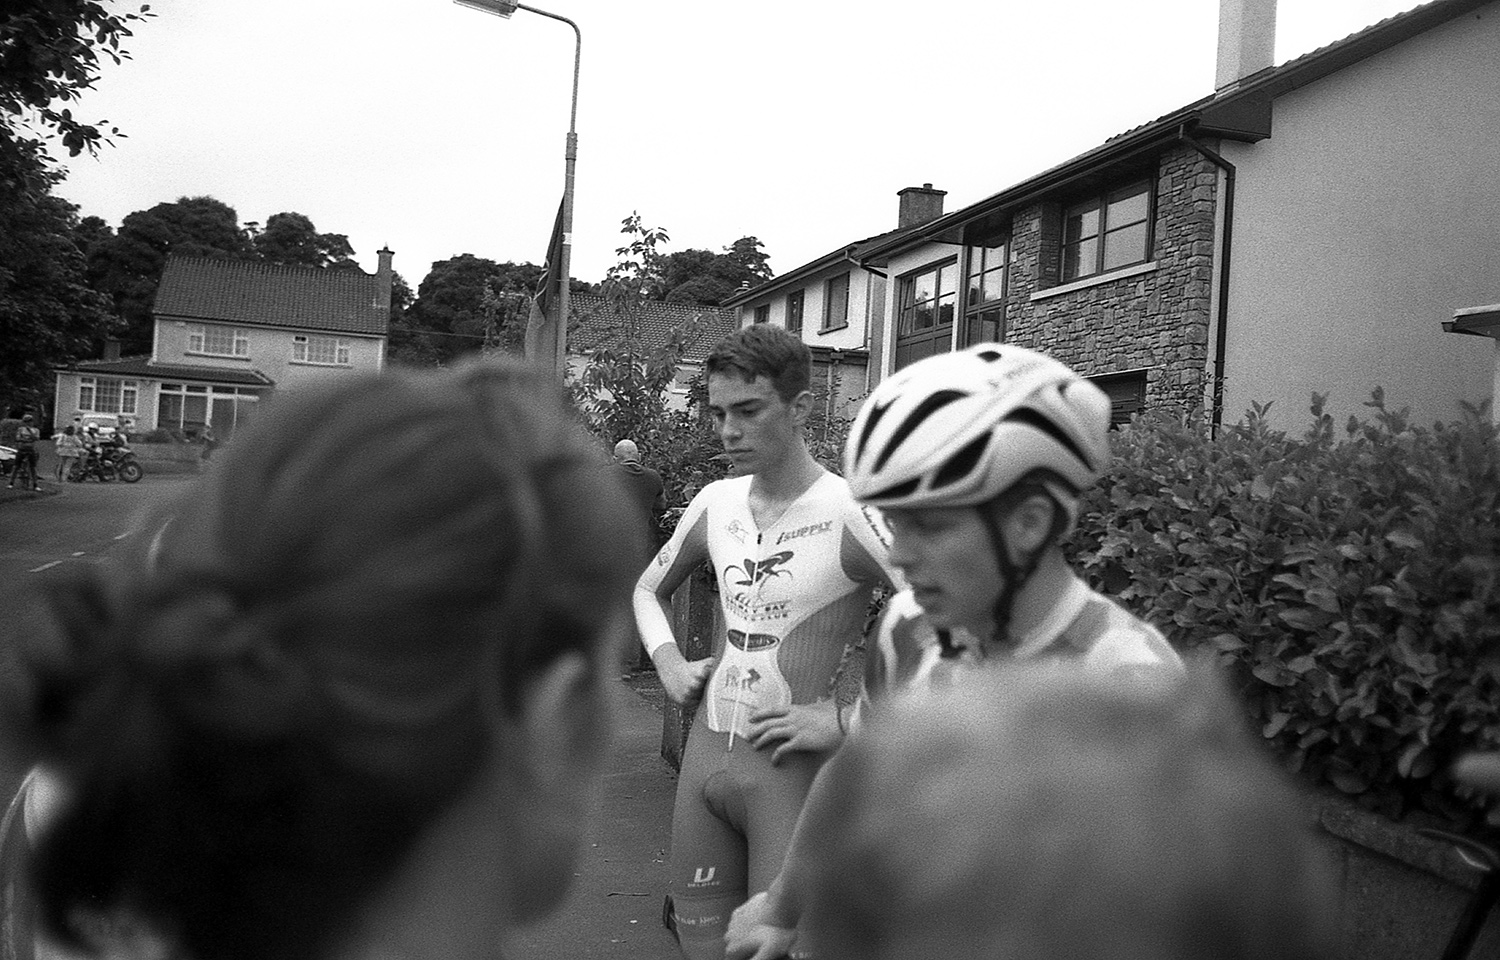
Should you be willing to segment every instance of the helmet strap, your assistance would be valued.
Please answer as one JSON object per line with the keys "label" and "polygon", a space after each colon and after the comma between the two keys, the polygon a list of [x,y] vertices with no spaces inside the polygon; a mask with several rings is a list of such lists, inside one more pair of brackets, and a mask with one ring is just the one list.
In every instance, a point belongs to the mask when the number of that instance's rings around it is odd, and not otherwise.
{"label": "helmet strap", "polygon": [[[1053,541],[1052,536],[1017,562],[1013,559],[997,514],[1009,512],[1020,500],[1012,495],[1015,488],[975,508],[989,537],[1002,581],[992,610],[993,636],[996,641],[1004,643],[1011,639],[1009,634],[1016,598],[1034,574],[1044,552]],[[1026,494],[1040,491],[1027,490]]]}

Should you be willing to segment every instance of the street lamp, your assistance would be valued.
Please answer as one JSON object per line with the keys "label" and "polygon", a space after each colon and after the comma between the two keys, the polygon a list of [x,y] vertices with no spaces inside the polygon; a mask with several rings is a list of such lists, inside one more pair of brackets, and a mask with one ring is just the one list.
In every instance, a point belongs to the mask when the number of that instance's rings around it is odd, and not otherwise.
{"label": "street lamp", "polygon": [[565,148],[565,181],[560,217],[560,239],[556,264],[558,289],[556,293],[557,313],[553,360],[556,371],[562,376],[566,368],[567,327],[570,304],[569,286],[575,169],[577,146],[576,123],[579,71],[581,56],[581,32],[576,23],[565,17],[521,3],[508,0],[454,0],[458,4],[509,19],[518,8],[569,24],[575,34],[575,55],[569,128]]}

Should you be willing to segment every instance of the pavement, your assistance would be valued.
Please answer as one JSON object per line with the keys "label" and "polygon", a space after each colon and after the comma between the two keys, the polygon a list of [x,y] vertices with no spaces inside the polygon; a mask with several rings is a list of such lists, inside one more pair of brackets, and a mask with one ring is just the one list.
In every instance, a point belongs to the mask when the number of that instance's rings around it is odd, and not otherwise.
{"label": "pavement", "polygon": [[632,671],[617,684],[615,743],[605,772],[601,813],[591,839],[587,841],[571,895],[550,919],[514,934],[503,950],[507,960],[669,960],[679,955],[673,936],[660,923],[663,899],[667,891],[672,809],[676,786],[676,771],[661,757],[662,695],[654,671]]}

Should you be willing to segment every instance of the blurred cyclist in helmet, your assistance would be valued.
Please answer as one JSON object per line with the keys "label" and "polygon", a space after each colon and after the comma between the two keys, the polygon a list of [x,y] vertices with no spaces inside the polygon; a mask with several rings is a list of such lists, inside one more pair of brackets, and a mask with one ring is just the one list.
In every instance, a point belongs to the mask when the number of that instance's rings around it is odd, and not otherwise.
{"label": "blurred cyclist in helmet", "polygon": [[[856,499],[881,509],[893,534],[890,559],[911,584],[889,602],[866,666],[864,691],[851,720],[856,725],[893,690],[943,685],[956,674],[991,661],[1071,660],[1090,673],[1133,672],[1175,678],[1183,673],[1182,662],[1158,630],[1088,587],[1069,567],[1058,544],[1076,522],[1080,493],[1097,480],[1109,460],[1110,401],[1098,387],[1046,355],[1011,345],[985,344],[919,361],[882,382],[868,398],[851,428],[844,459],[846,478]],[[821,773],[802,813],[782,873],[768,890],[736,911],[729,927],[727,957],[770,960],[791,950],[800,914],[799,838],[818,830],[819,818],[839,815],[826,807]]]}

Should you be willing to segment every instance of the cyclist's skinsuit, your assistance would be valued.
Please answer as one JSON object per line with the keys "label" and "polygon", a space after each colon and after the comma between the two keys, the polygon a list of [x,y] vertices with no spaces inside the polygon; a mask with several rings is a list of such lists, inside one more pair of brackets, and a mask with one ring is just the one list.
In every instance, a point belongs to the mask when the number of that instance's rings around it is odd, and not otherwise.
{"label": "cyclist's skinsuit", "polygon": [[674,639],[660,601],[707,559],[716,577],[727,635],[714,637],[715,670],[707,682],[684,752],[674,810],[671,875],[677,934],[688,957],[722,957],[729,913],[752,893],[763,889],[779,869],[806,792],[827,754],[793,751],[772,767],[770,748],[758,751],[745,741],[752,713],[827,698],[848,643],[860,640],[875,584],[899,582],[886,557],[889,539],[879,515],[858,506],[841,478],[825,473],[768,528],[757,530],[749,505],[750,475],[712,483],[691,501],[671,538],[637,583],[636,610],[643,642],[649,653]]}
{"label": "cyclist's skinsuit", "polygon": [[1095,592],[1074,575],[1047,617],[1007,652],[987,656],[978,640],[962,629],[950,632],[948,656],[944,653],[937,634],[910,591],[898,592],[886,606],[873,650],[866,655],[864,688],[851,723],[855,723],[892,690],[930,687],[950,682],[953,676],[988,660],[999,658],[1016,661],[1055,659],[1075,660],[1088,672],[1099,673],[1137,669],[1166,669],[1178,674],[1185,672],[1180,657],[1156,628],[1136,617],[1109,598]]}

